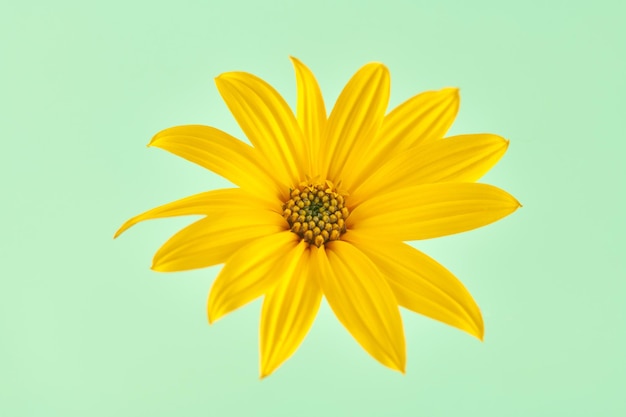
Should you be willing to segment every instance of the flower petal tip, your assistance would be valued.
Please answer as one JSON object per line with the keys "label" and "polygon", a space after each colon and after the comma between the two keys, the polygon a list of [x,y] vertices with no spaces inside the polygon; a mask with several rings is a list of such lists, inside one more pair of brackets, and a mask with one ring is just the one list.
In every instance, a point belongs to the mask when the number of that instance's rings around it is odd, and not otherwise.
{"label": "flower petal tip", "polygon": [[223,73],[214,78],[214,82],[219,91],[221,86],[222,87],[223,87],[226,80],[224,79],[228,78],[227,75],[229,73]]}
{"label": "flower petal tip", "polygon": [[371,62],[366,65],[369,66],[374,67],[377,71],[381,71],[388,76],[389,76],[389,70],[387,66],[381,62],[375,61]]}
{"label": "flower petal tip", "polygon": [[207,314],[207,318],[210,326],[214,324],[223,317],[224,314],[220,312],[220,313],[217,312],[213,309],[208,309]]}
{"label": "flower petal tip", "polygon": [[259,373],[259,379],[262,380],[272,375],[279,369],[283,366],[284,362],[278,362],[270,360],[260,364]]}
{"label": "flower petal tip", "polygon": [[229,72],[225,72],[221,74],[214,78],[214,81],[218,90],[220,94],[224,94],[224,92],[229,91],[228,89],[233,87],[241,80],[241,76],[248,74],[240,71],[231,71]]}
{"label": "flower petal tip", "polygon": [[481,328],[478,333],[475,334],[471,334],[475,337],[481,342],[484,342],[484,330],[485,329]]}
{"label": "flower petal tip", "polygon": [[117,238],[127,230],[131,227],[133,226],[132,219],[131,219],[127,221],[114,233],[113,239],[115,239]]}
{"label": "flower petal tip", "polygon": [[483,325],[481,320],[481,322],[477,325],[477,327],[471,330],[466,330],[467,333],[472,336],[479,340],[480,342],[484,342],[484,334],[485,334]]}
{"label": "flower petal tip", "polygon": [[391,358],[390,357],[391,361],[386,363],[385,365],[390,369],[398,372],[404,375],[406,375],[406,352],[400,353],[402,356],[395,358]]}
{"label": "flower petal tip", "polygon": [[146,145],[147,148],[155,146],[155,144],[160,138],[162,134],[162,132],[159,132],[150,139],[150,140]]}
{"label": "flower petal tip", "polygon": [[152,270],[156,272],[174,272],[169,270],[168,270],[165,265],[166,264],[160,263],[158,262],[153,260],[153,262],[150,268]]}
{"label": "flower petal tip", "polygon": [[400,364],[394,364],[394,366],[390,367],[391,369],[396,371],[402,374],[402,375],[406,375],[406,361],[404,361]]}
{"label": "flower petal tip", "polygon": [[460,87],[445,87],[438,91],[439,93],[444,100],[449,103],[458,111],[459,106],[461,97],[460,96]]}
{"label": "flower petal tip", "polygon": [[216,78],[215,76],[214,80],[217,85],[222,84],[229,81],[234,78],[237,74],[241,74],[242,73],[236,71],[232,71],[230,72],[226,72],[219,74]]}
{"label": "flower petal tip", "polygon": [[511,213],[515,211],[519,208],[523,207],[522,203],[518,200],[513,195],[509,194],[510,200],[512,204],[512,205],[516,206],[512,209]]}
{"label": "flower petal tip", "polygon": [[262,365],[260,369],[259,375],[259,379],[262,380],[266,378],[272,374],[276,369],[274,366],[274,368],[270,368],[266,365]]}

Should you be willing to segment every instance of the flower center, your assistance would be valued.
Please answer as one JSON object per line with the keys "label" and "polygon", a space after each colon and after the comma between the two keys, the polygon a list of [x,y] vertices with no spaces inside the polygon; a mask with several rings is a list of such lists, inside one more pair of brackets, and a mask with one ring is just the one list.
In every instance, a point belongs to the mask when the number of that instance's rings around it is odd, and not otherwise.
{"label": "flower center", "polygon": [[325,184],[311,184],[303,183],[297,188],[290,191],[290,198],[283,206],[283,216],[289,224],[291,231],[299,236],[306,242],[319,247],[328,241],[337,240],[346,231],[345,222],[350,212],[344,205],[344,197],[335,190],[331,182],[327,180]]}

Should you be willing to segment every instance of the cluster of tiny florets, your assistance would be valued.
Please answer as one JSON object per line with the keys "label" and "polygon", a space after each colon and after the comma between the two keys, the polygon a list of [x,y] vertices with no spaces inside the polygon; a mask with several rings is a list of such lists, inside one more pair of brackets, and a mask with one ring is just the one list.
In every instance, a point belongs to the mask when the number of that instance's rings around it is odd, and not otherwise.
{"label": "cluster of tiny florets", "polygon": [[283,206],[283,216],[287,221],[292,232],[297,234],[306,242],[319,247],[328,241],[337,240],[346,230],[345,221],[350,213],[345,206],[344,197],[332,188],[332,184],[318,184],[314,185],[306,183],[295,189],[290,190],[290,198]]}

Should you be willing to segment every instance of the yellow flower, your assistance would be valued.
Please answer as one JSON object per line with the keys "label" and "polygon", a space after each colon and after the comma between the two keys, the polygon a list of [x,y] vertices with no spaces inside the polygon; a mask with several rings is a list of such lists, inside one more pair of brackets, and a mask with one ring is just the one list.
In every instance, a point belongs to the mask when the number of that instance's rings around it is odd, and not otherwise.
{"label": "yellow flower", "polygon": [[253,147],[213,127],[196,125],[174,127],[158,133],[148,146],[159,147],[217,173],[239,187],[205,192],[152,209],[127,221],[117,232],[116,236],[140,221],[170,216],[205,215],[170,238],[155,254],[152,269],[168,273],[225,264],[212,286],[208,300],[208,316],[210,323],[264,295],[260,331],[260,376],[268,376],[295,352],[312,325],[323,295],[341,323],[372,357],[394,370],[405,371],[405,341],[399,306],[452,325],[482,340],[483,324],[480,310],[465,287],[442,265],[402,241],[436,238],[485,226],[515,211],[520,205],[514,197],[491,185],[474,183],[502,157],[509,142],[493,134],[460,135],[442,139],[459,110],[458,89],[450,88],[418,94],[386,114],[391,84],[388,69],[378,62],[365,65],[349,80],[328,117],[320,89],[311,71],[293,57],[297,83],[297,111],[295,116],[283,98],[268,83],[246,72],[228,72],[216,78],[218,90]]}

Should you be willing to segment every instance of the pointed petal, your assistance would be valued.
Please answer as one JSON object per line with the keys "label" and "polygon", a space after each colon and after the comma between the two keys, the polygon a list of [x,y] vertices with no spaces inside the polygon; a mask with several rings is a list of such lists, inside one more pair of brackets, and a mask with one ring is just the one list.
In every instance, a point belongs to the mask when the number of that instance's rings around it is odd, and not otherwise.
{"label": "pointed petal", "polygon": [[365,147],[369,138],[380,126],[388,104],[390,87],[389,71],[385,66],[379,63],[370,63],[361,68],[351,79],[341,93],[330,115],[322,137],[321,154],[325,157],[320,159],[321,176],[337,184],[342,178],[342,173],[348,162],[357,160]]}
{"label": "pointed petal", "polygon": [[385,366],[404,372],[405,366],[405,343],[403,327],[395,296],[384,278],[371,260],[351,244],[343,241],[334,241],[325,248],[311,248],[313,264],[317,266],[318,276],[323,292],[336,316],[356,340],[368,353]]}
{"label": "pointed petal", "polygon": [[416,160],[418,174],[413,185],[438,182],[475,182],[485,174],[497,163],[507,150],[509,142],[500,136],[492,134],[470,134],[454,136],[434,142],[421,148]]}
{"label": "pointed petal", "polygon": [[[322,131],[326,123],[327,119],[323,97],[319,86],[311,70],[296,58],[291,57],[295,69],[297,86],[297,119],[305,138],[308,142],[308,146],[312,167],[317,167],[320,145]],[[318,174],[317,172],[309,173],[313,176]]]}
{"label": "pointed petal", "polygon": [[277,213],[265,210],[246,210],[242,209],[229,212],[216,217],[211,217],[200,220],[183,229],[170,238],[157,252],[154,256],[152,270],[163,272],[171,272],[201,268],[226,262],[228,258],[245,244],[260,237],[278,233],[284,230],[287,226],[285,220]]}
{"label": "pointed petal", "polygon": [[377,170],[351,194],[351,203],[357,205],[364,200],[383,191],[386,192],[413,185],[442,182],[475,182],[493,167],[504,154],[508,146],[508,141],[496,135],[488,134],[470,134],[451,137],[406,150],[386,162],[381,168]]}
{"label": "pointed petal", "polygon": [[290,108],[276,90],[264,81],[254,75],[242,72],[230,72],[221,75],[214,80],[222,97],[240,126],[255,148],[259,150],[270,163],[272,168],[284,184],[295,185],[304,179],[304,174],[309,172],[308,159],[302,133]]}
{"label": "pointed petal", "polygon": [[397,148],[406,149],[428,142],[443,138],[445,134],[452,124],[458,111],[460,101],[458,88],[445,88],[438,91],[430,91],[419,94],[399,105],[386,116],[378,136],[381,142],[375,143],[376,147],[394,144],[392,145]]}
{"label": "pointed petal", "polygon": [[227,179],[237,185],[251,192],[267,198],[274,196],[287,197],[288,184],[277,182],[271,174],[267,163],[256,150],[226,133],[212,127],[197,125],[189,125],[173,127],[162,131],[155,135],[149,145],[163,149],[197,164]]}
{"label": "pointed petal", "polygon": [[457,88],[445,88],[438,91],[430,91],[419,94],[399,105],[385,117],[383,123],[374,140],[370,142],[370,146],[361,159],[358,169],[352,170],[352,176],[346,181],[354,187],[350,191],[363,182],[369,174],[385,163],[388,159],[405,150],[443,138],[445,134],[455,119],[459,106],[459,94]]}
{"label": "pointed petal", "polygon": [[310,263],[310,251],[306,250],[294,271],[285,271],[283,276],[270,292],[265,296],[261,318],[260,342],[261,364],[261,377],[268,376],[293,354],[304,339],[314,321],[320,305],[322,294],[319,284]]}
{"label": "pointed petal", "polygon": [[293,275],[305,249],[305,243],[299,240],[297,235],[289,231],[285,231],[257,238],[237,251],[228,261],[216,279],[209,294],[207,309],[209,321],[212,323],[229,313],[265,294],[281,279]]}
{"label": "pointed petal", "polygon": [[376,236],[404,241],[433,238],[468,231],[495,222],[516,210],[521,205],[513,196],[498,188],[487,184],[467,183],[439,183],[407,187],[379,195],[364,202],[353,210],[346,222],[349,229],[366,231]]}
{"label": "pointed petal", "polygon": [[273,208],[264,201],[256,198],[240,189],[218,189],[193,195],[149,210],[126,221],[115,234],[113,238],[117,237],[129,228],[142,221],[153,219],[177,216],[194,215],[216,216],[224,212],[245,208],[253,209],[263,207],[269,209]]}
{"label": "pointed petal", "polygon": [[459,280],[450,272],[436,261],[410,246],[400,242],[386,242],[382,245],[379,241],[349,230],[342,238],[352,243],[372,260],[384,275],[400,305],[415,312],[458,328],[482,340],[484,332],[483,320],[479,308],[471,295]]}

